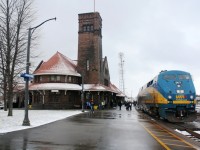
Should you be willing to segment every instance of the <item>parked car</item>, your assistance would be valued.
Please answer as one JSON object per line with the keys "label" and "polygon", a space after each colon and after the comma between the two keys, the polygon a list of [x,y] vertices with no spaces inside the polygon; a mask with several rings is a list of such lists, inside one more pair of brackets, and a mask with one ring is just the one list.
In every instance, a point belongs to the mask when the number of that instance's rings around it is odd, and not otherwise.
{"label": "parked car", "polygon": [[0,109],[3,109],[4,107],[4,102],[0,101]]}

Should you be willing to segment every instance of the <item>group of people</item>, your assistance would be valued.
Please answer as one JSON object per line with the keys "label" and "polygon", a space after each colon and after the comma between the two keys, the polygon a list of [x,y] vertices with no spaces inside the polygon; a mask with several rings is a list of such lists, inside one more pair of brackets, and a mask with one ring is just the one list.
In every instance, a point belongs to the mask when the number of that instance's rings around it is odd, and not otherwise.
{"label": "group of people", "polygon": [[[94,101],[92,98],[90,101],[86,101],[86,108],[92,110],[90,111],[94,112]],[[105,101],[101,101],[103,102],[99,103],[98,108],[99,109],[101,110],[105,108]]]}
{"label": "group of people", "polygon": [[86,102],[86,108],[90,109],[92,113],[93,111],[94,113],[94,102],[92,98],[91,100]]}
{"label": "group of people", "polygon": [[[124,104],[126,108],[126,110],[132,110],[132,105],[136,106],[137,104],[137,102],[135,101],[133,102],[129,101],[125,101]],[[86,102],[86,108],[91,110],[91,112],[94,112],[94,102],[92,98],[91,100]],[[98,109],[104,109],[105,103],[103,100],[98,106]],[[123,104],[121,101],[118,102],[119,109],[120,111]]]}
{"label": "group of people", "polygon": [[[136,101],[132,102],[130,101],[125,102],[124,104],[126,108],[126,110],[132,110],[132,105],[136,106],[137,102]],[[119,110],[121,110],[122,105],[123,105],[121,101],[118,102]]]}

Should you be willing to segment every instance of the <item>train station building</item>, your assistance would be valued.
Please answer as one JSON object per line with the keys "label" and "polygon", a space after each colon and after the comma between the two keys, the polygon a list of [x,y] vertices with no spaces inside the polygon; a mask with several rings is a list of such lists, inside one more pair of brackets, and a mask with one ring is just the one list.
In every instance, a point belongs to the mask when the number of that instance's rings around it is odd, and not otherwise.
{"label": "train station building", "polygon": [[[110,78],[108,63],[107,57],[103,57],[102,44],[102,18],[98,12],[94,12],[90,13],[78,14],[79,23],[78,38],[78,56],[76,61],[74,61],[57,51],[47,62],[41,61],[40,63],[33,73],[34,75],[34,79],[30,85],[29,89],[30,91],[30,103],[33,108],[58,109],[80,108],[82,104],[82,101],[86,102],[92,99],[96,106],[101,106],[109,108],[116,106],[116,105],[119,100],[123,100],[125,96],[116,86],[111,83]],[[84,97],[80,98],[82,93],[84,93]]]}

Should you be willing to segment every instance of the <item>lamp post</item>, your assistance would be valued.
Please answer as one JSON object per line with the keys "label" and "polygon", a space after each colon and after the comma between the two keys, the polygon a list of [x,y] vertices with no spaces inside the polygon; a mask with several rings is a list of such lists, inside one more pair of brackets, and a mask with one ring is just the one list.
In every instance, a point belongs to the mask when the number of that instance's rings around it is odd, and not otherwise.
{"label": "lamp post", "polygon": [[82,89],[81,93],[82,107],[82,112],[84,112],[84,76],[82,72],[81,76],[82,74]]}
{"label": "lamp post", "polygon": [[[29,70],[30,62],[29,63],[30,57],[30,51],[31,37],[36,28],[40,27],[42,25],[47,22],[51,20],[56,20],[56,18],[52,18],[50,19],[49,19],[43,22],[37,26],[32,28],[29,28],[28,31],[28,39],[27,54],[26,69],[26,74],[29,74]],[[23,124],[21,125],[26,126],[30,126],[30,122],[28,116],[28,107],[29,95],[29,91],[28,87],[29,83],[29,78],[24,78],[26,82],[25,83],[25,116],[23,122]]]}

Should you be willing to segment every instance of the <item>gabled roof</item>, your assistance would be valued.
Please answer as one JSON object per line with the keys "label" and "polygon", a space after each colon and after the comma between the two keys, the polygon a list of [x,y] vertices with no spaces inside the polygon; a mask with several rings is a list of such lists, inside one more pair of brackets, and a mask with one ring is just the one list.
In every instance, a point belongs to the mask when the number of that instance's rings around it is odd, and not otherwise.
{"label": "gabled roof", "polygon": [[54,74],[61,75],[69,75],[80,76],[79,72],[78,74],[76,68],[76,64],[70,59],[62,54],[58,52],[57,52],[46,62],[42,62],[37,68],[34,72],[33,74],[36,75]]}

